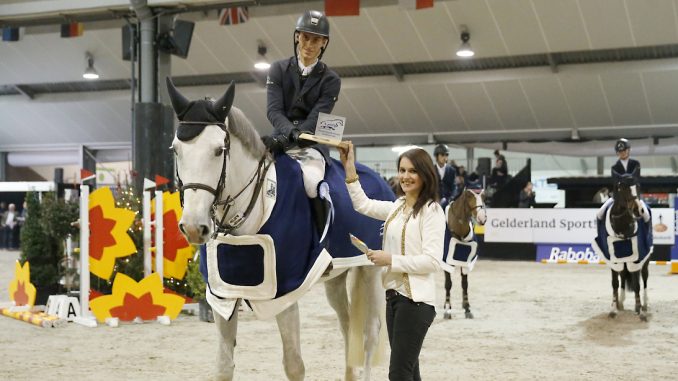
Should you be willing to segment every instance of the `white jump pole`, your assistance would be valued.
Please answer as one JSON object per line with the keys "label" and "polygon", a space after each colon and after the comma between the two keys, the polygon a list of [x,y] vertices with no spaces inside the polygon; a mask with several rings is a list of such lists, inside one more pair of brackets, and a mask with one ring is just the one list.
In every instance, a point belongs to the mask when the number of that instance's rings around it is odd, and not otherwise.
{"label": "white jump pole", "polygon": [[152,272],[151,238],[151,228],[152,224],[151,217],[151,192],[145,190],[143,193],[143,244],[144,266],[144,277],[149,276]]}
{"label": "white jump pole", "polygon": [[163,248],[163,228],[164,230],[163,221],[163,191],[159,190],[155,190],[155,207],[156,205],[155,214],[155,239],[156,271],[160,277],[162,283],[163,280],[163,261],[164,257]]}
{"label": "white jump pole", "polygon": [[90,189],[88,185],[81,184],[80,191],[80,296],[81,316],[84,317],[89,315],[89,293],[90,289],[89,254],[89,239],[90,235],[89,222],[89,199]]}

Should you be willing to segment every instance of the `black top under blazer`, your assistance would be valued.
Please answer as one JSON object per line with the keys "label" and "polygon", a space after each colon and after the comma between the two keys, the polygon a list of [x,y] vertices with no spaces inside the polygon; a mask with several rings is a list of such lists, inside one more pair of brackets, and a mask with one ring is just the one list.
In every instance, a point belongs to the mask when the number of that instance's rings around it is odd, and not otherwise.
{"label": "black top under blazer", "polygon": [[[291,134],[294,129],[314,134],[319,112],[331,113],[338,98],[341,85],[340,77],[320,60],[303,82],[295,56],[272,63],[267,78],[267,116],[274,128],[274,136],[282,135],[293,144]],[[327,160],[329,154],[327,148],[318,144],[315,148],[321,149]]]}

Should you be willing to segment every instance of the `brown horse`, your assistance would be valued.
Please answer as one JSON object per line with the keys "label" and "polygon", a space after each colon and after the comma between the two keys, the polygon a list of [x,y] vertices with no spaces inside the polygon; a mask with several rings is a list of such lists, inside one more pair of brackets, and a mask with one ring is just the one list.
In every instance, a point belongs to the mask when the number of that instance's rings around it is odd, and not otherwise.
{"label": "brown horse", "polygon": [[[450,291],[452,286],[451,273],[455,269],[451,266],[459,267],[461,276],[463,300],[462,305],[465,311],[465,318],[473,319],[468,298],[468,274],[472,269],[477,257],[475,253],[476,245],[473,229],[476,223],[484,225],[486,221],[484,198],[484,191],[480,189],[470,189],[466,187],[462,191],[457,199],[447,207],[446,211],[448,228],[451,233],[450,250],[444,254],[444,263],[450,266],[443,266],[445,270],[445,285],[446,297],[444,307],[444,319],[451,319]],[[457,246],[461,250],[456,250]]]}

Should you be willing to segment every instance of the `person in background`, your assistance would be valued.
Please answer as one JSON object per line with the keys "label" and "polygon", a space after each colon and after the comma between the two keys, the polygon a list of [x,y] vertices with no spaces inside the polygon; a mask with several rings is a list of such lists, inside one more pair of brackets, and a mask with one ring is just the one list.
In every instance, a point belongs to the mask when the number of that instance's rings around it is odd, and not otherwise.
{"label": "person in background", "polygon": [[18,215],[15,204],[11,203],[8,207],[7,211],[0,216],[0,220],[2,224],[1,233],[3,237],[4,248],[9,249],[16,249],[17,247],[14,237],[15,236],[14,232],[18,225]]}
{"label": "person in background", "polygon": [[456,170],[450,165],[446,163],[449,156],[449,150],[447,146],[439,143],[434,149],[435,167],[437,171],[439,188],[440,203],[443,209],[452,201],[452,198],[455,193],[456,184],[455,186]]}
{"label": "person in background", "polygon": [[533,184],[529,180],[524,188],[520,191],[518,208],[527,208],[534,207],[536,203],[535,200],[535,193],[533,190]]}
{"label": "person in background", "polygon": [[504,174],[508,174],[507,162],[505,156],[502,154],[501,154],[499,150],[495,150],[494,153],[495,159],[495,163],[497,160],[501,160],[503,164],[502,168],[501,166],[502,171]]}
{"label": "person in background", "polygon": [[615,151],[618,157],[618,161],[612,166],[611,171],[612,176],[615,177],[615,173],[619,175],[626,174],[633,174],[638,184],[641,175],[640,170],[641,166],[639,162],[631,158],[630,157],[631,146],[629,141],[624,138],[619,138],[615,144]]}
{"label": "person in background", "polygon": [[2,218],[7,210],[7,206],[6,202],[2,201],[1,203],[0,201],[0,249],[4,249],[7,245],[5,241],[4,228],[4,220],[2,220]]}
{"label": "person in background", "polygon": [[496,159],[495,167],[492,168],[490,177],[489,182],[490,186],[497,188],[501,188],[507,181],[507,174],[506,165],[503,159],[500,158]]}
{"label": "person in background", "polygon": [[352,142],[348,142],[348,149],[340,149],[340,158],[345,168],[347,188],[355,210],[362,214],[385,222],[383,230],[383,250],[368,250],[367,257],[372,263],[383,268],[382,281],[386,291],[386,322],[391,351],[389,370],[389,380],[421,380],[419,368],[419,357],[425,336],[435,317],[436,287],[436,273],[441,270],[446,224],[443,210],[438,202],[438,177],[430,156],[421,148],[410,149],[400,155],[397,162],[399,184],[404,196],[394,201],[382,201],[369,199],[361,187],[355,166],[355,159]]}
{"label": "person in background", "polygon": [[603,187],[596,192],[593,197],[593,202],[602,204],[606,202],[610,197],[610,191],[607,187]]}

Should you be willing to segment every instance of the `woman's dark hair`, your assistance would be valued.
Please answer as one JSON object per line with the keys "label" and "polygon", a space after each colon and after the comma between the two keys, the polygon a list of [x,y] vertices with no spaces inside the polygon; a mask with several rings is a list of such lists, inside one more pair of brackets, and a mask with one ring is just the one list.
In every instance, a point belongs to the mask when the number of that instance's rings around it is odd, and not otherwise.
{"label": "woman's dark hair", "polygon": [[[402,153],[397,160],[397,165],[398,173],[400,170],[400,163],[403,157],[408,158],[412,163],[417,173],[422,180],[422,188],[413,208],[413,216],[416,216],[427,201],[434,202],[439,202],[439,193],[438,177],[435,171],[432,159],[426,151],[420,148],[413,148]],[[402,189],[399,184],[397,194],[402,195]]]}

